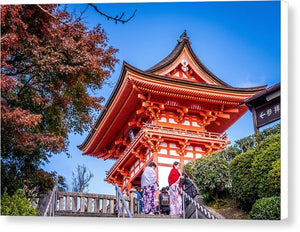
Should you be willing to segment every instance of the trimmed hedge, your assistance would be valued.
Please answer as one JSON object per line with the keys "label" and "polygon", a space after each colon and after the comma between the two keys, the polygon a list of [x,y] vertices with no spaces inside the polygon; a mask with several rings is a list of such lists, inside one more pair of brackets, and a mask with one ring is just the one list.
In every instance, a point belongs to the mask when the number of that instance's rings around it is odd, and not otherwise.
{"label": "trimmed hedge", "polygon": [[0,209],[1,211],[1,215],[22,216],[38,216],[39,214],[37,210],[32,205],[30,201],[26,198],[24,190],[18,189],[15,194],[11,196],[8,195],[6,189],[1,197],[1,205]]}
{"label": "trimmed hedge", "polygon": [[224,190],[226,185],[230,183],[230,179],[229,170],[228,164],[226,160],[218,156],[206,156],[208,157],[203,157],[197,160],[194,164],[194,180],[197,184],[198,188],[202,194],[207,193],[212,197],[216,199],[220,193]]}
{"label": "trimmed hedge", "polygon": [[276,196],[275,197],[263,198],[256,201],[251,210],[249,216],[250,219],[259,220],[280,220],[280,197]]}
{"label": "trimmed hedge", "polygon": [[[269,197],[274,196],[274,193],[280,193],[280,184],[275,186],[269,181],[273,182],[271,178],[269,173],[273,171],[273,162],[279,162],[276,160],[280,159],[280,134],[276,135],[271,135],[266,138],[263,142],[261,142],[255,150],[256,155],[252,164],[251,173],[252,171],[252,179],[257,189],[258,197],[260,198],[265,197]],[[280,173],[280,168],[279,171]],[[280,178],[279,181],[280,183]]]}
{"label": "trimmed hedge", "polygon": [[272,196],[276,195],[279,196],[280,194],[281,186],[280,188],[281,182],[281,172],[280,159],[278,159],[272,163],[272,169],[269,171],[267,179],[267,183],[269,184],[268,195]]}
{"label": "trimmed hedge", "polygon": [[280,195],[280,133],[275,135],[269,135],[254,148],[247,151],[235,157],[235,159],[229,164],[232,181],[232,196],[240,202],[242,208],[249,210],[256,200],[260,198]]}
{"label": "trimmed hedge", "polygon": [[253,149],[252,149],[235,157],[235,158],[229,165],[232,182],[232,190],[231,188],[232,197],[238,200],[241,204],[242,208],[247,209],[245,210],[250,210],[253,205],[257,199],[257,192],[254,184],[251,178],[251,169],[255,154]]}

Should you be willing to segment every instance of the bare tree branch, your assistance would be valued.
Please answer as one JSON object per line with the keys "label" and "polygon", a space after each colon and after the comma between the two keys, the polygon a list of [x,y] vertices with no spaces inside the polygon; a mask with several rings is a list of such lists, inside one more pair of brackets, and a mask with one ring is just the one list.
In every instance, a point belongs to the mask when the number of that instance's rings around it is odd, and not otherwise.
{"label": "bare tree branch", "polygon": [[120,22],[124,24],[125,23],[132,19],[134,17],[137,10],[134,11],[134,12],[128,19],[124,20],[122,19],[124,15],[124,12],[122,12],[121,16],[119,16],[113,17],[106,14],[99,10],[94,4],[90,3],[87,4],[91,6],[97,11],[97,12],[103,16],[104,16],[108,19],[111,19],[115,21],[115,23]]}
{"label": "bare tree branch", "polygon": [[84,31],[74,27],[75,26],[69,25],[71,24],[66,23],[55,16],[41,6],[42,5],[37,4],[37,5],[42,11],[46,13],[50,16],[57,20],[59,22],[77,31],[81,33],[84,33]]}
{"label": "bare tree branch", "polygon": [[73,187],[72,191],[75,192],[83,192],[88,191],[89,181],[90,183],[91,178],[95,177],[94,176],[88,169],[84,164],[80,165],[77,165],[75,172],[72,172]]}

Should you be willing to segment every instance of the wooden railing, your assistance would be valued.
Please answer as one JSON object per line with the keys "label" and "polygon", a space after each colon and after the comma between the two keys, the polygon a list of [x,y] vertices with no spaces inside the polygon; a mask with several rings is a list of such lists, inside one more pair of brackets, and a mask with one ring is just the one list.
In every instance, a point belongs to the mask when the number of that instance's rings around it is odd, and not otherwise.
{"label": "wooden railing", "polygon": [[50,195],[50,198],[45,210],[45,213],[44,211],[43,216],[54,216],[55,214],[55,205],[56,197],[57,189],[57,185],[55,185]]}
{"label": "wooden railing", "polygon": [[[94,214],[99,215],[103,214],[105,216],[116,216],[118,207],[116,207],[116,196],[114,195],[94,194],[90,193],[68,192],[57,192],[56,214],[63,215],[86,215],[90,216]],[[130,196],[124,196],[124,201],[129,208],[132,213],[134,212],[134,206],[135,194],[131,194]]]}
{"label": "wooden railing", "polygon": [[194,130],[188,129],[184,129],[172,127],[162,126],[150,124],[145,124],[143,128],[142,128],[145,132],[145,130],[149,132],[157,132],[165,134],[174,135],[179,135],[197,139],[198,138],[216,139],[216,140],[220,141],[220,140],[225,142],[227,141],[227,137],[226,133],[222,134],[220,133],[201,131]]}
{"label": "wooden railing", "polygon": [[124,157],[126,157],[127,153],[131,151],[138,142],[144,135],[146,132],[149,133],[159,133],[163,135],[172,136],[178,136],[178,135],[186,138],[187,139],[196,139],[194,140],[201,139],[206,139],[213,142],[214,141],[221,142],[227,145],[227,144],[231,143],[227,140],[227,135],[226,133],[220,134],[222,133],[206,132],[207,131],[202,132],[194,130],[182,129],[164,126],[160,126],[146,123],[145,122],[143,126],[140,130],[135,136],[133,140],[125,149],[119,158],[113,165],[107,173],[108,177],[113,171],[119,164],[119,163],[123,161]]}
{"label": "wooden railing", "polygon": [[[127,203],[126,202],[124,197],[121,193],[121,191],[118,185],[116,184],[115,183],[116,195],[116,203],[117,207],[116,208],[118,217],[121,217],[119,216],[125,217],[126,215],[130,218],[132,218],[132,215],[130,211]],[[126,214],[125,212],[126,210]]]}

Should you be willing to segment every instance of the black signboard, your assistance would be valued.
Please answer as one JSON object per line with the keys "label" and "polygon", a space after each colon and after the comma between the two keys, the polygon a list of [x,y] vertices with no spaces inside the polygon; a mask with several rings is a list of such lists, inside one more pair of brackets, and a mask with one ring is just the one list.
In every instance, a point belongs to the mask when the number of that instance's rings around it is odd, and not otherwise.
{"label": "black signboard", "polygon": [[255,132],[256,133],[257,133],[259,128],[263,126],[273,122],[280,119],[280,83],[277,84],[254,95],[244,100],[244,102],[252,112],[253,117],[253,121]]}
{"label": "black signboard", "polygon": [[256,109],[256,116],[257,128],[259,128],[265,125],[280,119],[280,99],[279,97],[277,101],[268,102],[267,104],[266,104],[257,108]]}

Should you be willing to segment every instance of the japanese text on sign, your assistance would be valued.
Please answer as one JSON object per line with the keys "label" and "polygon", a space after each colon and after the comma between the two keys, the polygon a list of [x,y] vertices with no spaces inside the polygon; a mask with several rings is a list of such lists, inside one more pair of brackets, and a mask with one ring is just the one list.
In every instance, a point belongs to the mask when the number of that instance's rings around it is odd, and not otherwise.
{"label": "japanese text on sign", "polygon": [[264,125],[280,119],[280,102],[278,101],[270,103],[269,103],[260,108],[256,110],[257,126],[258,127],[260,127]]}

